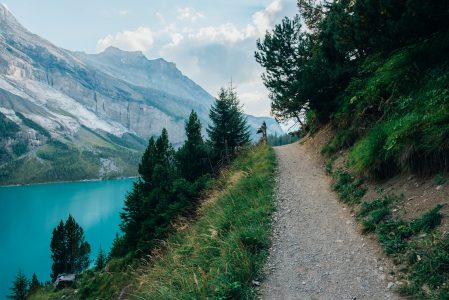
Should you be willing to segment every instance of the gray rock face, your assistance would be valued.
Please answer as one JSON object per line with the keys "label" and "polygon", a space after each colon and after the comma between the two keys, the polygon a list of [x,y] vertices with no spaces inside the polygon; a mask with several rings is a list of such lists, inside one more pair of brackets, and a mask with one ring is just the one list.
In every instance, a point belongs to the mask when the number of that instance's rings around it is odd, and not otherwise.
{"label": "gray rock face", "polygon": [[[170,139],[175,146],[181,144],[184,139],[184,121],[192,109],[196,111],[205,126],[208,122],[208,112],[214,98],[203,89],[179,71],[174,64],[161,59],[149,60],[140,52],[127,52],[112,47],[99,54],[89,54],[61,49],[24,28],[4,6],[0,4],[0,112],[8,119],[19,125],[23,133],[34,136],[34,146],[28,150],[36,150],[37,145],[45,144],[49,139],[70,143],[75,147],[101,152],[97,144],[92,145],[92,135],[98,134],[120,138],[132,136],[145,140],[154,135],[158,135],[164,127],[168,130]],[[248,117],[254,131],[264,119]],[[268,119],[273,131],[281,132],[280,127],[273,123],[273,119]],[[84,133],[83,128],[89,130],[89,139]],[[25,118],[19,118],[15,113],[21,113]],[[30,122],[38,125],[41,129],[36,129]]]}

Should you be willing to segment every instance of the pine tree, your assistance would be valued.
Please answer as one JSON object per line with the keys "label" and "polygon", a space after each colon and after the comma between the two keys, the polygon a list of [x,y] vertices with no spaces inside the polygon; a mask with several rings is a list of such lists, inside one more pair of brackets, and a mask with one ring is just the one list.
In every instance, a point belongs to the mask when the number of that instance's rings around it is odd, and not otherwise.
{"label": "pine tree", "polygon": [[206,145],[203,140],[201,133],[201,123],[196,112],[192,111],[185,125],[185,130],[187,139],[181,148],[177,151],[176,156],[179,166],[179,170],[181,174],[181,177],[191,182],[193,182],[202,176],[210,172],[211,169],[208,157],[208,150]]}
{"label": "pine tree", "polygon": [[128,195],[125,201],[125,206],[121,215],[121,220],[120,228],[124,232],[123,241],[123,246],[126,252],[142,253],[151,248],[154,244],[156,239],[162,238],[167,231],[171,220],[172,215],[168,213],[170,206],[174,200],[172,196],[173,183],[177,177],[177,173],[174,155],[174,150],[169,141],[167,130],[163,129],[160,136],[157,139],[151,138],[142,158],[139,168],[140,179],[134,184],[133,189]]}
{"label": "pine tree", "polygon": [[246,122],[246,118],[243,113],[235,90],[232,86],[226,89],[222,88],[221,89],[215,102],[210,111],[209,116],[212,123],[207,130],[214,152],[218,159],[225,159],[228,163],[230,158],[238,148],[247,145],[250,141],[249,127]]}
{"label": "pine tree", "polygon": [[58,225],[53,231],[50,245],[51,253],[51,257],[53,261],[51,279],[55,280],[58,274],[62,273],[66,270],[67,258],[67,252],[65,242],[65,236],[64,223],[62,219]]}
{"label": "pine tree", "polygon": [[116,235],[112,243],[111,249],[109,252],[108,258],[106,259],[110,260],[111,258],[120,257],[126,256],[129,250],[127,248],[125,242],[124,237],[119,235],[117,232]]}
{"label": "pine tree", "polygon": [[90,245],[85,240],[83,230],[70,214],[65,223],[61,220],[57,227],[53,231],[50,247],[51,249],[53,262],[51,278],[55,280],[59,273],[77,273],[86,269],[89,264]]}
{"label": "pine tree", "polygon": [[100,249],[95,262],[95,268],[97,271],[101,271],[105,268],[107,261],[107,257],[105,253],[101,247],[100,248]]}
{"label": "pine tree", "polygon": [[36,274],[34,273],[33,273],[30,284],[29,285],[29,294],[30,294],[36,291],[41,285],[41,284],[38,279]]}
{"label": "pine tree", "polygon": [[25,300],[28,294],[28,281],[25,275],[20,271],[19,271],[15,278],[13,282],[13,285],[11,289],[11,294],[7,296],[7,298],[15,300]]}
{"label": "pine tree", "polygon": [[90,247],[88,243],[84,241],[84,234],[83,230],[70,214],[66,221],[65,226],[65,236],[67,251],[67,268],[66,272],[73,273],[79,272],[87,268],[89,264],[89,259]]}

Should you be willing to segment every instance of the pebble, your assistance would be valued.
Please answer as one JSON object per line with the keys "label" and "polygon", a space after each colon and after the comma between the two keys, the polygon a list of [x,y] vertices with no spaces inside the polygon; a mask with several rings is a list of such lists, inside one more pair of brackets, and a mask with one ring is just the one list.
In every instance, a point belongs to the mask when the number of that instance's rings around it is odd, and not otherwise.
{"label": "pebble", "polygon": [[376,266],[375,253],[353,226],[346,226],[355,222],[348,220],[344,207],[337,199],[335,194],[330,189],[328,180],[315,160],[308,156],[297,143],[274,148],[278,158],[277,199],[277,213],[273,218],[273,230],[276,242],[272,244],[268,265],[272,271],[267,276],[262,291],[262,299],[359,299],[363,294],[363,299],[397,299],[397,297],[386,288],[387,282],[382,266]]}

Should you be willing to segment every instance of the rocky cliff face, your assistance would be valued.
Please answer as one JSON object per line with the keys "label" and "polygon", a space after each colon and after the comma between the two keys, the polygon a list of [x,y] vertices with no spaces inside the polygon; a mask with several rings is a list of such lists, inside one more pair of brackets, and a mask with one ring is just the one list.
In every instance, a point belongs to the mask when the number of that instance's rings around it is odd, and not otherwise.
{"label": "rocky cliff face", "polygon": [[[0,6],[0,124],[17,124],[17,130],[7,135],[0,134],[0,183],[9,183],[91,178],[134,174],[140,152],[150,136],[159,134],[163,127],[167,128],[171,141],[176,145],[184,141],[184,120],[192,109],[197,111],[204,124],[208,124],[208,110],[214,98],[179,71],[174,64],[161,59],[149,60],[140,52],[127,52],[114,48],[108,48],[105,52],[93,55],[61,49],[25,29],[4,6]],[[261,125],[249,116],[253,130]],[[279,125],[272,124],[272,131],[280,131]]]}

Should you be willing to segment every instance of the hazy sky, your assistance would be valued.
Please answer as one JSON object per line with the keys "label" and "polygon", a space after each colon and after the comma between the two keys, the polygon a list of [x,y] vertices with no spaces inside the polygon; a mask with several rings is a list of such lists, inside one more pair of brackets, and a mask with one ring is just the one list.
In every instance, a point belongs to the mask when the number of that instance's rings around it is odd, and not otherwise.
{"label": "hazy sky", "polygon": [[66,49],[94,53],[103,51],[107,46],[115,46],[125,50],[140,50],[149,58],[161,57],[167,60],[175,62],[180,70],[215,96],[219,88],[228,84],[232,78],[245,108],[246,112],[257,115],[268,115],[270,108],[267,91],[260,80],[262,70],[254,60],[257,38],[262,37],[264,33],[285,16],[292,16],[297,12],[295,0],[206,0],[186,1],[164,0],[134,0],[130,1],[108,0],[82,0],[72,1],[50,0],[2,0],[21,23],[31,31]]}

